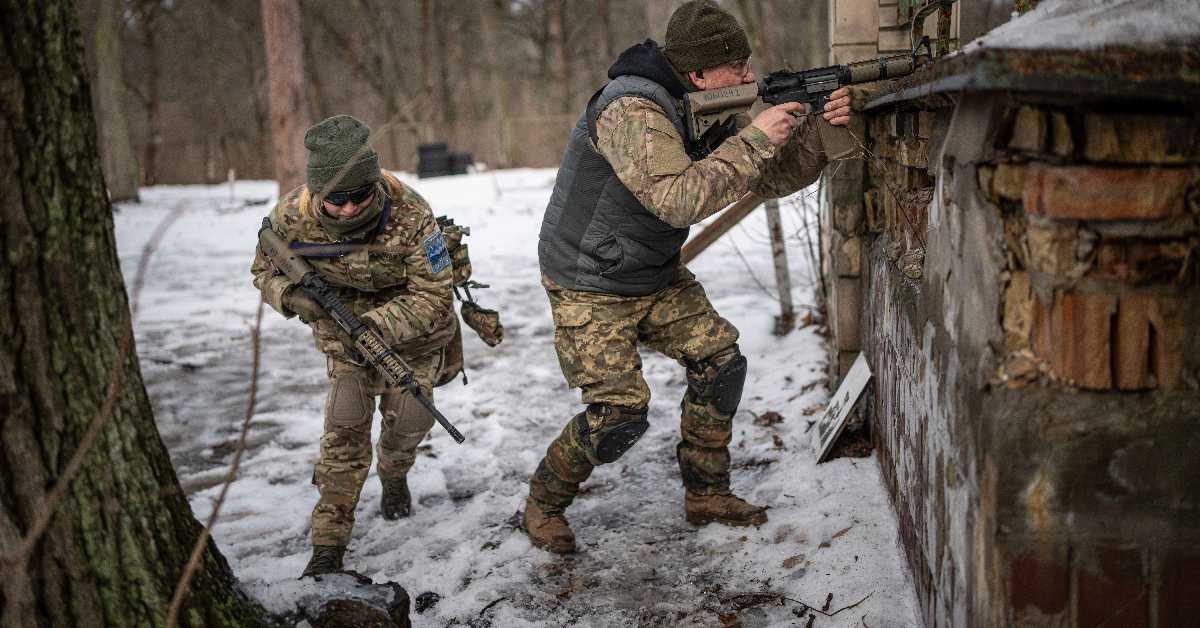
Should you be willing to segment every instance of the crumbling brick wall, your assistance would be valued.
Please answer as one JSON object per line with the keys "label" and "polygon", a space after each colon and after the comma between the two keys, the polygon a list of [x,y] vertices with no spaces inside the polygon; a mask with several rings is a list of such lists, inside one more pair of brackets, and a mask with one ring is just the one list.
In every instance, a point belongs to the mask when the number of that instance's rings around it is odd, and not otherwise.
{"label": "crumbling brick wall", "polygon": [[992,92],[921,100],[873,110],[867,117],[861,292],[864,297],[858,337],[876,375],[869,416],[928,625],[1187,625],[1200,615],[1200,338],[1200,121],[1193,106],[1077,99],[1068,93],[1033,95]]}

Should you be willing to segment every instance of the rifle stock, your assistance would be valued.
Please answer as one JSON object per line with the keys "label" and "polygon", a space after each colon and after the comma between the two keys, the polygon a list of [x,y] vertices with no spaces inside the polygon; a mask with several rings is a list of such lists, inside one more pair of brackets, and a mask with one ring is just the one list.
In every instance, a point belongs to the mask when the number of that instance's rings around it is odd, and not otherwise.
{"label": "rifle stock", "polygon": [[352,338],[355,347],[384,377],[389,387],[406,389],[458,443],[464,442],[465,438],[421,391],[410,367],[390,349],[382,337],[349,310],[333,289],[309,263],[288,247],[286,243],[273,229],[269,218],[265,218],[258,234],[260,247],[271,263],[325,310],[328,315]]}

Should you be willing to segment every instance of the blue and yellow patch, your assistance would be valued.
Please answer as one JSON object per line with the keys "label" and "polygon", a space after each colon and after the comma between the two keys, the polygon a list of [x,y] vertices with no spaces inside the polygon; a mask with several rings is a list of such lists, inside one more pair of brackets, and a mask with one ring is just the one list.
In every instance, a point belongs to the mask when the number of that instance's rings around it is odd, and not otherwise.
{"label": "blue and yellow patch", "polygon": [[432,274],[436,275],[445,270],[451,267],[451,260],[443,235],[441,231],[438,231],[425,238],[422,242],[423,249]]}

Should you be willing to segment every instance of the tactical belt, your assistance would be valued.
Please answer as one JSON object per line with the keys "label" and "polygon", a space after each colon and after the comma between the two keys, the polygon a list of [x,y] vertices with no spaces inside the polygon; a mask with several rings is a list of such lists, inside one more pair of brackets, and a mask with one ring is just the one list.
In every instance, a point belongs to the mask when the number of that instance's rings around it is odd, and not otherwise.
{"label": "tactical belt", "polygon": [[384,204],[379,221],[371,231],[361,238],[331,243],[317,243],[294,241],[288,242],[288,247],[301,257],[312,258],[336,258],[345,256],[361,249],[372,241],[384,228],[389,220],[392,203],[390,196],[385,195]]}

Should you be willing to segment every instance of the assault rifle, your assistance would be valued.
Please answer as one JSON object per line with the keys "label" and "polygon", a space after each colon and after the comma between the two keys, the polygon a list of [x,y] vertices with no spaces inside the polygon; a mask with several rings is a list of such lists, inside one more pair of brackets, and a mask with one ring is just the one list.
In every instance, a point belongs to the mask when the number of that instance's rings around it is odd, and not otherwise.
{"label": "assault rifle", "polygon": [[[822,113],[831,93],[844,86],[906,76],[912,73],[917,65],[917,53],[885,57],[856,63],[805,70],[800,72],[780,71],[772,72],[760,81],[724,88],[687,93],[685,101],[685,121],[692,141],[700,141],[707,132],[716,126],[723,125],[738,114],[748,111],[757,99],[771,105],[795,102],[808,104],[810,116]],[[818,126],[827,156],[830,160],[842,158],[854,152],[855,148],[849,130],[825,123]],[[928,40],[923,40],[922,45],[928,47]]]}
{"label": "assault rifle", "polygon": [[410,367],[392,351],[378,333],[369,327],[350,311],[323,277],[303,258],[290,249],[287,244],[272,228],[270,218],[265,218],[259,233],[259,243],[267,258],[326,312],[353,340],[355,349],[383,375],[389,387],[404,388],[426,409],[457,443],[463,443],[465,438],[432,403],[428,398],[423,395]]}

